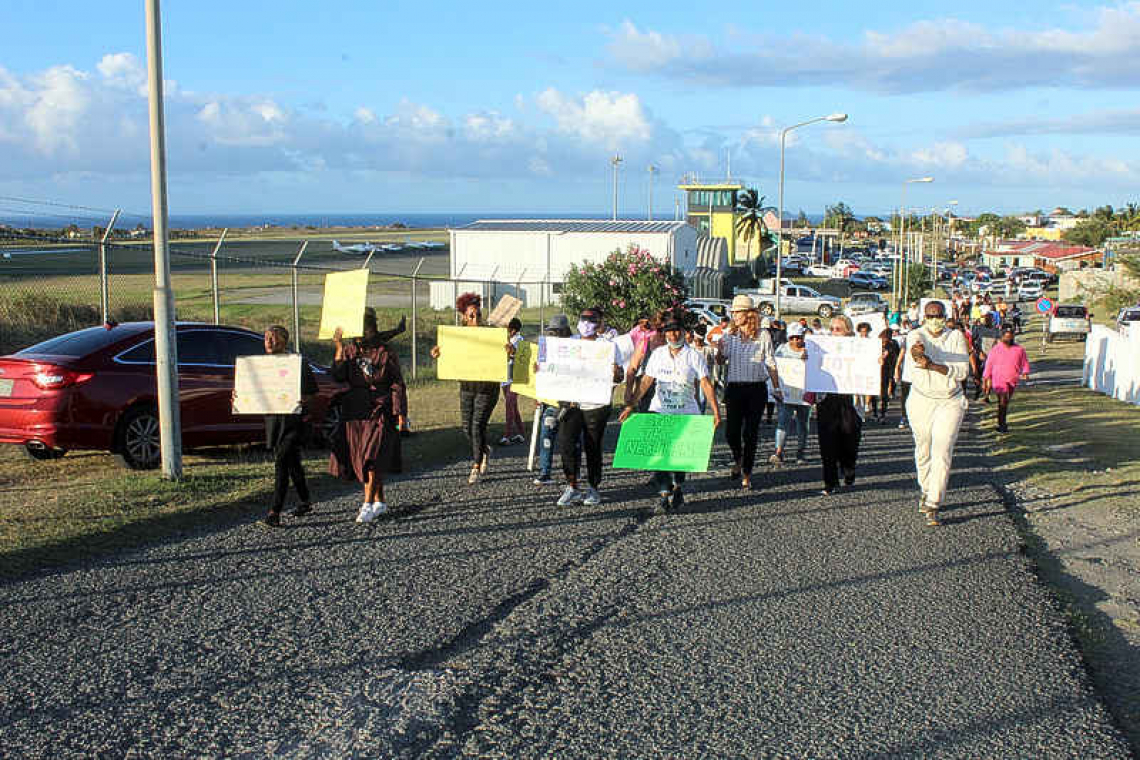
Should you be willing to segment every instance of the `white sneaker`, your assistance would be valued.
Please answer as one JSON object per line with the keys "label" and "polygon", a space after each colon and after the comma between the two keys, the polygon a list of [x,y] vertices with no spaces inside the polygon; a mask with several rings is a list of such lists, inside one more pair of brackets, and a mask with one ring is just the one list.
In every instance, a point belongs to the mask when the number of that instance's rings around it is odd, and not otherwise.
{"label": "white sneaker", "polygon": [[487,446],[484,451],[484,455],[479,467],[480,474],[486,474],[489,468],[489,461],[491,453],[491,450],[489,446]]}
{"label": "white sneaker", "polygon": [[375,502],[371,505],[372,509],[372,518],[384,515],[388,513],[388,505],[384,502]]}
{"label": "white sneaker", "polygon": [[474,484],[478,483],[480,476],[480,470],[479,466],[473,466],[470,471],[468,479],[468,484]]}
{"label": "white sneaker", "polygon": [[565,506],[582,503],[584,494],[577,489],[571,486],[566,486],[562,494],[556,503],[559,506]]}
{"label": "white sneaker", "polygon": [[370,522],[373,517],[373,504],[365,502],[361,506],[355,521],[358,523],[363,523]]}
{"label": "white sneaker", "polygon": [[602,499],[598,491],[593,486],[587,486],[584,492],[582,503],[586,505],[598,505],[602,503]]}

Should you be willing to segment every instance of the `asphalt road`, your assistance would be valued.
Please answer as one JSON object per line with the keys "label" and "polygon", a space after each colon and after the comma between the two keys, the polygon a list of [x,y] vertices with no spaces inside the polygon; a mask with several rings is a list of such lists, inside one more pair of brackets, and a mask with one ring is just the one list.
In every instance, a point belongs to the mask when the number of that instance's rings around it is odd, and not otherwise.
{"label": "asphalt road", "polygon": [[963,433],[943,529],[926,528],[917,515],[908,433],[875,425],[868,429],[858,483],[832,497],[821,497],[818,462],[758,475],[753,493],[730,489],[721,472],[693,479],[683,513],[654,516],[643,473],[607,471],[601,506],[557,508],[555,489],[534,486],[522,468],[522,447],[497,451],[487,482],[467,487],[463,462],[404,478],[389,488],[397,515],[371,525],[354,525],[355,493],[329,498],[311,515],[273,531],[248,521],[0,587],[0,754],[13,757],[139,756],[316,757],[801,757],[1125,758],[1129,751],[1093,693],[1060,613],[1022,555],[1012,522],[989,480],[985,451],[969,431]]}

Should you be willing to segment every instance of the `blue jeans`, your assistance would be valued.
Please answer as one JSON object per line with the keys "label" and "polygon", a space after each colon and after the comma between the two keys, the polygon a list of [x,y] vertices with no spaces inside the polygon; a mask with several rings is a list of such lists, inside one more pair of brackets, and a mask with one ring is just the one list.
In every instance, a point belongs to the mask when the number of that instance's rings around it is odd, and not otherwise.
{"label": "blue jeans", "polygon": [[798,437],[797,455],[801,456],[805,453],[807,443],[810,406],[779,403],[779,415],[775,437],[775,445],[778,452],[782,454],[789,431],[794,430]]}
{"label": "blue jeans", "polygon": [[545,478],[550,476],[552,468],[559,426],[559,408],[555,405],[541,404],[538,447],[538,460],[540,476]]}

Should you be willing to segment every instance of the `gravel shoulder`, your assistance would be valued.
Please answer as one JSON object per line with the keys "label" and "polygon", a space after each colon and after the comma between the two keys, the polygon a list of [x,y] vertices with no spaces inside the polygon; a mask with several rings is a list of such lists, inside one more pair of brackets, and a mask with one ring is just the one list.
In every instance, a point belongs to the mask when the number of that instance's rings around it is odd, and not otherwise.
{"label": "gravel shoulder", "polygon": [[244,518],[225,528],[186,536],[0,586],[0,716],[7,753],[23,757],[224,755],[229,756],[527,757],[674,756],[761,757],[1129,757],[1128,747],[1093,690],[1059,606],[1037,579],[993,479],[985,440],[973,430],[962,434],[945,529],[925,529],[916,513],[908,433],[869,427],[858,484],[828,499],[820,497],[818,463],[758,476],[759,489],[745,495],[714,474],[693,479],[688,506],[678,515],[653,515],[643,473],[607,471],[602,506],[557,509],[554,490],[532,486],[518,448],[497,451],[488,482],[468,488],[462,462],[420,472],[390,486],[397,515],[369,526],[354,525],[355,497],[346,494],[321,503],[314,514],[272,532]]}

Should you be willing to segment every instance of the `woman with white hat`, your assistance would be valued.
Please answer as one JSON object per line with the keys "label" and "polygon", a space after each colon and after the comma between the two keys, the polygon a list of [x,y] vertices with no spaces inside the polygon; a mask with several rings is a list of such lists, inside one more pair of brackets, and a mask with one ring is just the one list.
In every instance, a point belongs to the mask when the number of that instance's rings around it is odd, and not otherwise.
{"label": "woman with white hat", "polygon": [[725,366],[725,403],[727,418],[726,437],[735,459],[731,474],[732,479],[740,478],[741,488],[750,488],[760,423],[768,398],[768,379],[772,382],[773,395],[780,396],[780,390],[772,340],[768,331],[760,329],[758,314],[750,296],[738,295],[733,299],[730,309],[732,324],[718,345],[718,363]]}

